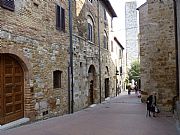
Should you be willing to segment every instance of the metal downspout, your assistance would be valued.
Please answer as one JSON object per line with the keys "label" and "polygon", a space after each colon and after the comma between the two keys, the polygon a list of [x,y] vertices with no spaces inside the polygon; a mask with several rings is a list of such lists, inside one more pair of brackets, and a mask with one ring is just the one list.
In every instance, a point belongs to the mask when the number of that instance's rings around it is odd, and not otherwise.
{"label": "metal downspout", "polygon": [[99,22],[100,24],[99,15],[99,0],[97,1],[97,5],[98,19],[98,40],[99,54],[99,83],[100,93],[99,97],[100,95],[100,104],[101,102],[101,53],[100,48],[101,50],[100,43],[100,26]]}
{"label": "metal downspout", "polygon": [[176,83],[177,95],[179,98],[179,63],[178,59],[179,61],[178,52],[178,36],[177,21],[177,11],[176,0],[174,0],[174,18],[175,22],[174,20],[175,28],[175,42],[176,56]]}
{"label": "metal downspout", "polygon": [[73,83],[73,50],[72,35],[72,0],[69,0],[69,32],[70,36],[69,34],[70,38],[70,76],[69,77],[70,85],[69,89],[70,87],[69,93],[71,93],[71,111],[69,112],[73,113],[74,111],[74,98]]}

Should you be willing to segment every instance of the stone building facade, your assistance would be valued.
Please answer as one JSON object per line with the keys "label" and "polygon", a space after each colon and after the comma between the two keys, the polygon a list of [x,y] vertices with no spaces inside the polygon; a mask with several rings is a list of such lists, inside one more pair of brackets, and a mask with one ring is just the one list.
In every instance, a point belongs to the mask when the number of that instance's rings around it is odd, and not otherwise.
{"label": "stone building facade", "polygon": [[158,105],[160,106],[162,110],[170,111],[173,105],[173,101],[177,94],[176,81],[176,54],[175,35],[175,31],[174,6],[173,1],[169,1],[165,0],[161,1],[157,0],[147,0],[147,2],[138,8],[139,12],[140,32],[139,36],[140,50],[140,54],[141,76],[141,87],[143,96],[143,100],[145,100],[147,95],[154,91],[157,92]]}
{"label": "stone building facade", "polygon": [[[69,52],[69,19],[68,12],[69,8],[68,1],[64,0],[55,0],[47,1],[37,0],[27,1],[25,0],[13,1],[4,0],[0,2],[0,125],[8,123],[25,117],[33,120],[37,120],[65,114],[70,112],[70,94],[69,84],[70,76],[68,71],[69,67],[69,61],[70,57]],[[74,82],[73,86],[74,90],[74,100],[72,104],[75,111],[80,110],[92,104],[101,102],[106,98],[116,96],[116,68],[111,56],[109,49],[111,44],[110,39],[110,31],[112,28],[112,20],[116,15],[109,1],[104,1],[78,0],[72,2],[73,26],[73,56]],[[100,53],[100,60],[99,57],[99,51]]]}
{"label": "stone building facade", "polygon": [[123,57],[124,53],[124,48],[121,44],[117,38],[118,37],[114,37],[114,41],[113,45],[114,45],[111,49],[111,55],[116,67],[116,72],[117,78],[116,76],[117,85],[116,83],[117,87],[116,85],[117,89],[117,94],[119,94],[126,89],[125,78],[125,70],[124,72],[125,66],[125,58]]}
{"label": "stone building facade", "polygon": [[[112,30],[112,20],[116,15],[109,1],[105,1],[76,0],[76,7],[74,8],[75,12],[73,12],[74,20],[74,24],[75,28],[73,32],[74,34],[73,38],[74,54],[74,66],[73,64],[74,70],[74,110],[76,111],[86,107],[92,104],[95,104],[105,100],[105,98],[116,96],[116,67],[111,57],[110,49],[111,41],[110,31]],[[99,52],[100,54],[100,62],[99,59]],[[100,34],[98,36],[98,29]],[[99,29],[98,27],[98,21],[99,23]],[[98,11],[99,8],[99,13]],[[100,53],[99,51],[100,48]]]}
{"label": "stone building facade", "polygon": [[[57,5],[63,7],[65,13],[68,13],[68,1],[44,1],[36,0],[28,1],[20,0],[18,1],[7,1],[1,2],[0,13],[0,77],[0,90],[2,95],[0,97],[1,102],[0,107],[0,124],[4,124],[25,117],[32,119],[39,119],[68,113],[68,71],[67,73],[69,56],[68,51],[69,44],[68,21],[68,16],[66,16],[64,21],[65,27],[61,30],[57,28],[56,17]],[[57,82],[61,76],[61,82]]]}

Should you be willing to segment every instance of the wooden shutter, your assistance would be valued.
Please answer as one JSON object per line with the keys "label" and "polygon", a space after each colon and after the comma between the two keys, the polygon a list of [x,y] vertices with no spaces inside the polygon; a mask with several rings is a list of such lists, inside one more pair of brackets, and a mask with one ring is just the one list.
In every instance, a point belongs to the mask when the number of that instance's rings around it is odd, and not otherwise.
{"label": "wooden shutter", "polygon": [[14,2],[14,0],[0,0],[0,5],[4,8],[8,9],[12,11],[14,11],[15,7]]}
{"label": "wooden shutter", "polygon": [[56,5],[56,27],[59,31],[60,27],[60,6]]}
{"label": "wooden shutter", "polygon": [[65,11],[62,7],[61,9],[61,29],[64,30],[65,30]]}

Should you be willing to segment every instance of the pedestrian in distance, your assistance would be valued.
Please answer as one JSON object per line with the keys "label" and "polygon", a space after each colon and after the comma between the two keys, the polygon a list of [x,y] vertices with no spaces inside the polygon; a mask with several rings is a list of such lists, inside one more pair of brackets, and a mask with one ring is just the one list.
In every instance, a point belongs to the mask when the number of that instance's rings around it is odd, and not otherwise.
{"label": "pedestrian in distance", "polygon": [[127,88],[128,90],[128,95],[132,94],[131,93],[131,86],[129,84]]}

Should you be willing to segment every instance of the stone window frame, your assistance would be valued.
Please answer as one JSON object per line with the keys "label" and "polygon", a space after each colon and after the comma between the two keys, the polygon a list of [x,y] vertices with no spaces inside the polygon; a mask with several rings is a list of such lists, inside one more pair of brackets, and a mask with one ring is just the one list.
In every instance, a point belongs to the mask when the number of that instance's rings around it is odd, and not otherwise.
{"label": "stone window frame", "polygon": [[62,71],[58,70],[54,70],[56,71],[53,71],[53,89],[61,88],[62,86]]}
{"label": "stone window frame", "polygon": [[0,0],[0,6],[8,10],[13,11],[15,10],[15,0]]}

